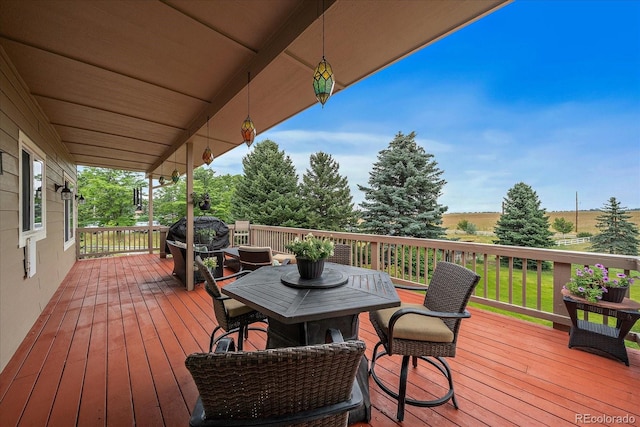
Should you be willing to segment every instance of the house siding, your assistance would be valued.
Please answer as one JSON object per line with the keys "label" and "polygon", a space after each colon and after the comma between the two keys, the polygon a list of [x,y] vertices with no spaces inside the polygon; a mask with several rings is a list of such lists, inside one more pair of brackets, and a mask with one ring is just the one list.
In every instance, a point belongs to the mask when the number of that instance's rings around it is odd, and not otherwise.
{"label": "house siding", "polygon": [[[44,309],[75,261],[75,246],[64,249],[64,206],[59,193],[54,192],[54,183],[63,183],[63,173],[76,180],[76,168],[71,156],[61,142],[59,137],[9,60],[4,50],[0,47],[0,150],[2,154],[3,172],[0,176],[0,370],[3,370]],[[46,181],[43,186],[43,192],[46,196],[46,238],[36,242],[36,275],[25,279],[24,260],[25,250],[18,246],[20,221],[18,204],[19,196],[19,142],[19,131],[24,132],[46,155]]]}

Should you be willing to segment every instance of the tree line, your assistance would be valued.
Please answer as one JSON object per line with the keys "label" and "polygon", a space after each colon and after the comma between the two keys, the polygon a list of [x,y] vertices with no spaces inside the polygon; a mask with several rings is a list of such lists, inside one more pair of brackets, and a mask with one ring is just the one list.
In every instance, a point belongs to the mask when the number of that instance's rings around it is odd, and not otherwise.
{"label": "tree line", "polygon": [[[210,209],[202,212],[196,207],[197,214],[215,216],[230,224],[241,219],[265,225],[439,239],[446,238],[441,218],[448,208],[437,202],[446,183],[434,157],[417,144],[415,131],[407,135],[399,132],[385,149],[381,150],[369,173],[368,186],[357,185],[365,194],[359,210],[355,209],[347,178],[340,174],[340,165],[331,155],[320,151],[310,156],[309,166],[300,180],[292,160],[274,141],[266,140],[256,144],[254,149],[243,157],[243,174],[216,176],[213,170],[202,166],[194,171],[194,199],[200,201],[206,196],[209,200]],[[97,168],[85,168],[78,172],[78,188],[88,202],[79,206],[79,225],[126,226],[148,220],[148,200],[143,198],[141,209],[133,204],[132,188],[147,186],[141,174]],[[504,210],[495,227],[496,244],[544,248],[554,247],[548,218],[535,191],[527,184],[520,182],[510,189],[504,199]],[[637,226],[629,221],[630,216],[613,196],[602,209],[598,221],[599,234],[591,238],[593,251],[637,256],[639,243]],[[186,215],[185,179],[181,178],[176,184],[163,186],[154,191],[154,219],[167,226]],[[554,228],[561,233],[571,229],[566,220],[554,223]],[[468,232],[475,231],[472,223],[457,226]]]}

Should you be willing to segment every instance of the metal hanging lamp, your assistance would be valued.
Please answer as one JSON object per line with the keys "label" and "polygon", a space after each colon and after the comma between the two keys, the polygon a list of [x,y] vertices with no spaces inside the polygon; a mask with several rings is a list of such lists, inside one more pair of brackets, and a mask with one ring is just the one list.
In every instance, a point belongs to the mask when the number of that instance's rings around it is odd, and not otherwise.
{"label": "metal hanging lamp", "polygon": [[179,181],[180,175],[179,171],[177,170],[176,161],[176,154],[174,151],[174,169],[171,176],[173,183],[177,183]]}
{"label": "metal hanging lamp", "polygon": [[323,9],[322,20],[322,59],[315,70],[313,78],[313,86],[315,95],[318,100],[323,106],[332,94],[335,85],[335,81],[331,65],[326,61],[325,54],[325,29],[324,22],[325,12]]}
{"label": "metal hanging lamp", "polygon": [[243,138],[243,142],[249,147],[251,146],[254,141],[256,134],[256,130],[254,125],[250,117],[249,111],[250,107],[250,71],[248,74],[247,95],[248,99],[248,116],[243,122],[241,126],[241,134]]}
{"label": "metal hanging lamp", "polygon": [[209,117],[207,117],[207,146],[202,155],[202,158],[205,164],[210,165],[214,159],[214,156],[209,146]]}
{"label": "metal hanging lamp", "polygon": [[163,174],[163,169],[164,167],[162,163],[161,168],[161,174],[158,180],[160,185],[164,185],[166,181],[166,179]]}

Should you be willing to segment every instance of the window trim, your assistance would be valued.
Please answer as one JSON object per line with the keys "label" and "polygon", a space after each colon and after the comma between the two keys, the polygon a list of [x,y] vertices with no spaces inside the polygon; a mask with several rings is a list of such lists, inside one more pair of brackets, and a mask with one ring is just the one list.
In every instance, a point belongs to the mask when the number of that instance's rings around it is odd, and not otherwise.
{"label": "window trim", "polygon": [[[20,129],[19,134],[18,148],[19,164],[18,178],[19,180],[18,199],[19,221],[18,227],[19,231],[19,239],[18,246],[21,248],[25,246],[28,240],[37,241],[46,238],[46,230],[47,226],[46,215],[47,210],[46,207],[46,188],[47,178],[46,174],[47,168],[46,154]],[[32,211],[34,209],[33,168],[33,164],[36,160],[42,163],[41,193],[42,227],[25,231],[23,231],[23,201],[26,196],[23,190],[23,176],[26,172],[30,174],[30,184],[29,193],[31,207]],[[23,151],[28,153],[31,157],[30,162],[31,168],[28,172],[23,170]]]}

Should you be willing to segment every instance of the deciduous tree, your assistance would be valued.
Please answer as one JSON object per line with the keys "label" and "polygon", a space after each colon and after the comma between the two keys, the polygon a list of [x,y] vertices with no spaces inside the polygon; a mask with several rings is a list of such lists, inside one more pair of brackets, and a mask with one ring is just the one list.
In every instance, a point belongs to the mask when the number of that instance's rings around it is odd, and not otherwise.
{"label": "deciduous tree", "polygon": [[[145,183],[143,175],[139,173],[102,168],[88,167],[78,171],[78,188],[85,198],[86,203],[78,206],[78,226],[85,226],[91,224],[103,226],[129,226],[135,224],[135,207],[133,201],[133,188],[144,187]],[[144,200],[143,207],[148,203]]]}
{"label": "deciduous tree", "polygon": [[558,232],[563,234],[563,238],[566,233],[572,232],[574,224],[563,217],[559,217],[554,220],[552,227]]}

